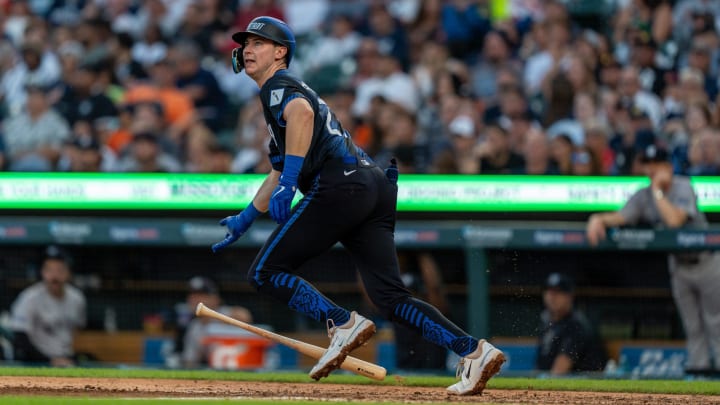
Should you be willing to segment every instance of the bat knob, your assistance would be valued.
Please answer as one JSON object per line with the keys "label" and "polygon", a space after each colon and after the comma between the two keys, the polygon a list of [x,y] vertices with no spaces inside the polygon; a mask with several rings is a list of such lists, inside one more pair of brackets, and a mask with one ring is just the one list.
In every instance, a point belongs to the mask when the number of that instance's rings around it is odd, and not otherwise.
{"label": "bat knob", "polygon": [[198,303],[196,308],[195,313],[196,316],[200,316],[203,312],[203,310],[205,307],[205,305],[201,302],[199,303]]}

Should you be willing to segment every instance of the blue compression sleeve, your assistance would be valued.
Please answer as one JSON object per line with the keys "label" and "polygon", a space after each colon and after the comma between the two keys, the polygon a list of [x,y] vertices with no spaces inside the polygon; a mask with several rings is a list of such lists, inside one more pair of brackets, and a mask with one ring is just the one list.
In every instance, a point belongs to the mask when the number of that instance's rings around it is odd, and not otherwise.
{"label": "blue compression sleeve", "polygon": [[293,155],[285,155],[284,168],[282,174],[281,180],[284,184],[288,184],[292,186],[296,186],[298,177],[304,161],[304,157]]}

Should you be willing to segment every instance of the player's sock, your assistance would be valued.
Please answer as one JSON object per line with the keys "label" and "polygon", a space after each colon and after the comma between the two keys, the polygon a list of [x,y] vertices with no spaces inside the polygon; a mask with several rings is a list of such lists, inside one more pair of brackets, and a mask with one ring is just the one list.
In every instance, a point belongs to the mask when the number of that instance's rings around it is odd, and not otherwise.
{"label": "player's sock", "polygon": [[332,319],[335,325],[341,325],[347,322],[350,318],[350,312],[345,309],[340,307],[321,293],[313,286],[302,278],[295,275],[283,272],[272,272],[272,275],[261,284],[257,286],[259,292],[270,295],[285,303],[290,308],[306,315],[318,321],[326,322],[328,319]]}
{"label": "player's sock", "polygon": [[469,335],[456,325],[449,320],[433,306],[427,303],[412,297],[408,297],[394,307],[393,314],[393,321],[398,322],[415,330],[419,333],[427,340],[451,350],[462,357],[474,352],[477,348],[478,344],[478,340]]}

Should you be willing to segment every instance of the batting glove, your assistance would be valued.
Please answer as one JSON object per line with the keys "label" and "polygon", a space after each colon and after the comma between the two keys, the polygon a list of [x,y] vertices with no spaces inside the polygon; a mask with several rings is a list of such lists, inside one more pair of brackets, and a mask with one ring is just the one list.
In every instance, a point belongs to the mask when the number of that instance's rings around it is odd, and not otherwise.
{"label": "batting glove", "polygon": [[249,228],[257,217],[261,214],[252,203],[238,215],[226,217],[218,223],[222,226],[226,226],[228,231],[226,234],[225,239],[212,245],[212,251],[216,252],[224,248],[238,240]]}
{"label": "batting glove", "polygon": [[289,219],[291,210],[291,204],[297,189],[297,180],[304,161],[304,157],[293,155],[285,155],[283,174],[280,177],[278,185],[273,192],[269,204],[269,213],[271,218],[279,224],[283,224]]}
{"label": "batting glove", "polygon": [[281,176],[279,184],[274,190],[269,203],[269,209],[270,217],[279,224],[285,223],[290,216],[291,204],[296,192],[297,187],[283,178],[286,176]]}

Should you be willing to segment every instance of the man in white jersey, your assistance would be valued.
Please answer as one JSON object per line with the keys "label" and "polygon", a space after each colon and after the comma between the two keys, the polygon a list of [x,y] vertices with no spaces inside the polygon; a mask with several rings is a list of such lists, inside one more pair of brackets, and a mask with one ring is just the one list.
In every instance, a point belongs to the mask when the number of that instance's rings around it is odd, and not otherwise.
{"label": "man in white jersey", "polygon": [[13,356],[16,361],[36,363],[48,363],[53,366],[71,366],[75,364],[74,356],[73,341],[75,331],[86,325],[86,300],[83,293],[69,283],[71,275],[70,268],[70,258],[65,251],[51,244],[45,250],[41,268],[42,280],[33,284],[20,293],[11,308],[11,326],[13,333]]}

